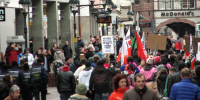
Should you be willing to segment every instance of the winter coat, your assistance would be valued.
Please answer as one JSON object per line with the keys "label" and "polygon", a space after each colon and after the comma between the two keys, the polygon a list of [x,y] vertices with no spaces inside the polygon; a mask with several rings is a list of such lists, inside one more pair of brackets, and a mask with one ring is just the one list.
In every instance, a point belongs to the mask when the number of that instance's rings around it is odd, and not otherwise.
{"label": "winter coat", "polygon": [[89,50],[85,55],[85,58],[88,59],[90,58],[88,57],[93,57],[94,56],[93,52]]}
{"label": "winter coat", "polygon": [[99,52],[94,55],[98,55],[101,59],[107,55],[104,55],[100,50]]}
{"label": "winter coat", "polygon": [[[34,62],[34,58],[33,54],[29,53],[28,56],[28,64],[31,69]],[[26,55],[23,55],[22,58],[26,58]]]}
{"label": "winter coat", "polygon": [[129,88],[130,87],[127,87],[123,89],[121,88],[116,89],[118,90],[114,90],[114,91],[111,95],[109,100],[122,100],[123,97],[125,93]]}
{"label": "winter coat", "polygon": [[157,86],[158,90],[161,95],[164,93],[165,86],[167,75],[168,74],[161,74],[158,78],[157,82]]}
{"label": "winter coat", "polygon": [[97,66],[93,71],[90,78],[89,90],[93,90],[94,88],[94,92],[98,94],[99,93],[107,93],[109,88],[109,75],[110,75],[107,69],[104,69],[106,68],[102,65],[97,65]]}
{"label": "winter coat", "polygon": [[170,76],[169,77],[168,81],[168,85],[167,89],[168,87],[167,91],[167,95],[170,96],[170,92],[173,85],[174,84],[181,81],[182,80],[180,76],[181,74],[181,72],[176,72],[178,73],[173,74]]}
{"label": "winter coat", "polygon": [[64,50],[64,55],[65,57],[69,56],[72,57],[72,50],[70,46],[68,45],[66,45],[62,47],[63,52]]}
{"label": "winter coat", "polygon": [[63,52],[62,49],[56,49],[54,55],[54,60],[58,60],[64,63],[65,63],[65,57]]}
{"label": "winter coat", "polygon": [[79,83],[83,83],[87,86],[87,90],[89,90],[89,83],[92,71],[94,70],[92,69],[88,70],[90,71],[84,70],[82,70],[79,75],[78,79]]}
{"label": "winter coat", "polygon": [[11,86],[5,83],[1,83],[0,86],[0,92],[1,96],[0,94],[0,100],[4,100],[9,94],[9,89],[10,91]]}
{"label": "winter coat", "polygon": [[145,78],[146,78],[146,82],[152,81],[152,78],[154,74],[157,70],[156,68],[149,65],[147,65],[143,67],[140,71],[141,74],[144,74]]}
{"label": "winter coat", "polygon": [[84,95],[76,94],[75,94],[71,96],[70,97],[68,100],[89,100],[89,98]]}
{"label": "winter coat", "polygon": [[136,87],[133,88],[128,90],[129,91],[126,91],[124,95],[122,100],[160,100],[156,93],[156,91],[155,93],[152,89],[148,88],[145,86],[144,89],[143,89],[140,91],[136,90]]}
{"label": "winter coat", "polygon": [[13,65],[12,64],[12,61],[17,61],[17,55],[19,55],[22,51],[22,49],[20,47],[19,50],[15,50],[15,49],[11,47],[9,48],[8,48],[6,52],[7,58],[7,59],[9,62],[9,66]]}
{"label": "winter coat", "polygon": [[67,72],[60,71],[62,72],[59,72],[56,79],[58,80],[56,80],[57,86],[58,93],[59,92],[74,92],[75,90],[75,78],[72,72],[70,71],[65,71]]}
{"label": "winter coat", "polygon": [[193,84],[191,80],[186,78],[184,79],[180,82],[179,83],[175,83],[172,87],[169,98],[169,100],[200,100],[200,88],[195,84]]}

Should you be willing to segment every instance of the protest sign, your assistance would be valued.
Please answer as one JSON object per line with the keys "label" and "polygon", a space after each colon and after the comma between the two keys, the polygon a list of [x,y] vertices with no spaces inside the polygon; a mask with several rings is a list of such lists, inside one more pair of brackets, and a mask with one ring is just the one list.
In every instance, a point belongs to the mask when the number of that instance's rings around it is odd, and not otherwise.
{"label": "protest sign", "polygon": [[113,36],[102,36],[101,38],[102,48],[102,52],[105,54],[110,54],[114,53],[114,47]]}

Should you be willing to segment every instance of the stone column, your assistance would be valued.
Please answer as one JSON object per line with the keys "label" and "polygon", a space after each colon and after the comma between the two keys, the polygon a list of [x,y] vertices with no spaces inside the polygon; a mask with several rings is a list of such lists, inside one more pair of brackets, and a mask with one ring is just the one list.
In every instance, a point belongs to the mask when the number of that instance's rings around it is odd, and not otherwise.
{"label": "stone column", "polygon": [[72,48],[73,46],[73,39],[72,35],[73,35],[72,31],[71,22],[71,17],[70,4],[68,3],[60,3],[61,18],[60,22],[60,26],[61,40],[61,46],[65,45],[65,41],[69,41],[69,45],[70,45],[73,50],[75,48]]}
{"label": "stone column", "polygon": [[47,33],[48,31],[47,37],[48,35],[48,49],[51,49],[54,43],[57,43],[57,46],[59,46],[59,42],[58,29],[58,10],[57,1],[52,1],[54,2],[47,2],[47,12],[48,24]]}
{"label": "stone column", "polygon": [[[15,13],[16,22],[15,27],[16,25],[16,35],[24,35],[24,19],[23,15],[20,10],[21,9],[15,9],[15,11],[16,15]],[[27,26],[28,26],[28,25],[27,24]]]}
{"label": "stone column", "polygon": [[31,31],[33,32],[31,32],[33,36],[33,51],[34,53],[41,47],[45,48],[44,47],[44,33],[43,18],[43,0],[36,0],[32,1],[32,8],[33,6],[32,11],[32,13],[36,15],[33,15],[32,20],[32,26]]}

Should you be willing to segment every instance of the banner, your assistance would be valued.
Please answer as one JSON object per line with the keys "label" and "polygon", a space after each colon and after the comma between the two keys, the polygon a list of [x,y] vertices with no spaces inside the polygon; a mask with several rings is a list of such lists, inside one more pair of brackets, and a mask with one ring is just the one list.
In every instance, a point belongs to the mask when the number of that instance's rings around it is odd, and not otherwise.
{"label": "banner", "polygon": [[137,45],[138,53],[138,57],[140,57],[142,61],[143,58],[145,61],[147,61],[148,55],[145,48],[144,48],[140,38],[138,34],[137,35],[137,31],[136,34]]}
{"label": "banner", "polygon": [[101,38],[102,48],[102,52],[105,54],[113,54],[114,52],[114,47],[113,36],[102,36]]}

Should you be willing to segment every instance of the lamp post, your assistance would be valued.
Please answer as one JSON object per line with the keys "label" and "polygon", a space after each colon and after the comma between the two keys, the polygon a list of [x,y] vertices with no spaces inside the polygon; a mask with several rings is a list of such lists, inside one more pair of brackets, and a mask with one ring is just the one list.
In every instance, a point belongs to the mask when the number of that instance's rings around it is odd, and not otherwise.
{"label": "lamp post", "polygon": [[24,19],[24,28],[25,42],[25,52],[24,52],[26,56],[26,58],[28,58],[28,54],[27,41],[27,28],[26,21],[26,17],[28,13],[28,11],[27,11],[30,3],[32,2],[29,0],[20,0],[19,3],[20,4],[22,4],[23,10],[22,15],[23,13]]}
{"label": "lamp post", "polygon": [[116,18],[116,11],[117,7],[118,6],[114,5],[112,7],[112,23],[114,27],[113,35],[114,35],[115,49],[115,59],[117,59],[117,47],[116,34],[116,29],[117,25]]}
{"label": "lamp post", "polygon": [[74,31],[74,38],[76,38],[76,23],[75,16],[77,12],[78,14],[78,7],[77,6],[79,2],[79,0],[70,0],[69,2],[71,5],[71,12],[73,13],[74,19],[74,27],[73,25]]}

